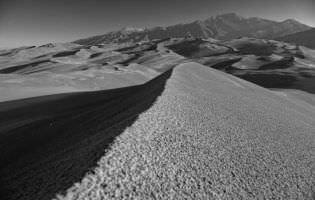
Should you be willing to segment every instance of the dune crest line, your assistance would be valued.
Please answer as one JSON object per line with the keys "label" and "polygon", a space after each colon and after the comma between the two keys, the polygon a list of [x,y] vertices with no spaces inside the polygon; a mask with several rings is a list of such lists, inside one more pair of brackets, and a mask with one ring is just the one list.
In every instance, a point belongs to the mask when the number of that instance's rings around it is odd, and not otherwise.
{"label": "dune crest line", "polygon": [[268,90],[242,80],[243,87],[238,87],[232,82],[226,80],[230,75],[217,76],[220,72],[195,63],[185,63],[174,68],[172,75],[168,80],[164,91],[152,107],[140,115],[133,125],[127,128],[115,141],[112,147],[100,160],[93,173],[89,173],[78,183],[69,188],[66,195],[59,195],[55,198],[59,200],[100,199],[255,199],[259,197],[267,199],[313,199],[315,179],[313,171],[315,166],[310,160],[314,160],[315,154],[313,150],[315,146],[314,134],[315,122],[313,117],[315,110],[303,105],[298,105],[291,101]]}

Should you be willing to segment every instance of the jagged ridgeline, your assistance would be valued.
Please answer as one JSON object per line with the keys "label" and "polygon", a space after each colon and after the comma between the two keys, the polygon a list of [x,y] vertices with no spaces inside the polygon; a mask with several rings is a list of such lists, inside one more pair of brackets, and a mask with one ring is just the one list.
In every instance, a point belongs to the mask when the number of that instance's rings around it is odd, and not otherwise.
{"label": "jagged ridgeline", "polygon": [[238,38],[243,36],[250,37],[271,39],[281,37],[286,35],[309,30],[312,28],[295,20],[291,19],[279,22],[256,17],[246,18],[233,13],[229,13],[209,18],[205,20],[198,20],[191,23],[181,24],[165,27],[158,27],[141,29],[137,28],[124,28],[120,30],[104,34],[75,41],[75,43],[89,45],[104,43],[121,42],[136,42],[149,39],[158,39],[180,37],[185,37],[189,32],[193,37],[206,38],[211,38],[225,40]]}

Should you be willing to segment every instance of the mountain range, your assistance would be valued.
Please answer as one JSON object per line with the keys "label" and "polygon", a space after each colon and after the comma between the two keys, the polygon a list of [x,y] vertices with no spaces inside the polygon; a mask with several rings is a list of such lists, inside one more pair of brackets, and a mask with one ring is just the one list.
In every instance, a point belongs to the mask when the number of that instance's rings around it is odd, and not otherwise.
{"label": "mountain range", "polygon": [[289,19],[279,22],[256,17],[245,18],[234,13],[228,13],[205,19],[207,20],[198,20],[191,23],[181,24],[165,27],[158,27],[142,29],[136,28],[124,28],[120,30],[111,32],[104,34],[74,41],[76,43],[86,45],[92,45],[104,43],[122,42],[137,42],[145,40],[145,41],[155,39],[171,38],[178,37],[184,37],[188,35],[201,38],[212,38],[222,40],[227,40],[242,37],[250,37],[272,39],[281,37],[299,32],[310,30],[310,27],[293,19]]}

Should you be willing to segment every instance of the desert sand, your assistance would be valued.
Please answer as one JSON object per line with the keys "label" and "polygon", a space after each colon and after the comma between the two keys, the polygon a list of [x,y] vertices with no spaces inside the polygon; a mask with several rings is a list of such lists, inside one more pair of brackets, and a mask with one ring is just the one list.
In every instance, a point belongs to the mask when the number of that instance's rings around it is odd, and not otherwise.
{"label": "desert sand", "polygon": [[59,44],[49,44],[38,47],[26,47],[1,51],[0,61],[0,196],[7,200],[38,199],[205,199],[315,199],[315,167],[315,99],[314,95],[315,59],[314,50],[292,44],[270,40],[244,37],[225,41],[187,37],[119,44],[80,45],[71,43]]}
{"label": "desert sand", "polygon": [[315,108],[309,105],[276,93],[227,74],[196,63],[186,63],[177,66],[144,85],[101,92],[80,93],[69,95],[57,95],[0,103],[1,118],[1,141],[6,141],[1,146],[1,168],[1,179],[4,191],[10,191],[10,199],[87,199],[216,199],[247,198],[314,199],[315,121]]}
{"label": "desert sand", "polygon": [[98,166],[93,173],[87,174],[80,183],[70,188],[65,196],[60,196],[56,199],[121,199],[125,198],[136,199],[253,199],[261,198],[272,199],[314,199],[314,187],[315,183],[314,170],[315,148],[314,131],[315,121],[312,117],[315,113],[315,109],[295,102],[252,84],[194,63],[188,63],[176,67],[167,81],[164,91],[151,108],[140,115],[133,125],[127,128],[120,136],[116,138],[112,146],[98,162]]}

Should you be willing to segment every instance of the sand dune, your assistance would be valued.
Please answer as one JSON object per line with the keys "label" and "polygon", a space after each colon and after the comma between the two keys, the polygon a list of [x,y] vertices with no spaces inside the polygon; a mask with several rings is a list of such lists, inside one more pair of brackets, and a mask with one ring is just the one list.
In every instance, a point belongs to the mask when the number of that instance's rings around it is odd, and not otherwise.
{"label": "sand dune", "polygon": [[0,103],[1,129],[1,194],[6,194],[8,199],[51,199],[58,193],[57,199],[179,199],[232,199],[251,199],[259,197],[269,199],[314,199],[315,176],[314,178],[315,141],[313,132],[315,128],[315,108],[306,102],[302,103],[297,99],[278,94],[232,76],[195,63],[186,63],[178,66],[144,85],[107,91],[58,95]]}
{"label": "sand dune", "polygon": [[180,42],[167,46],[172,50],[183,56],[193,58],[197,58],[211,56],[216,56],[233,52],[234,51],[230,48],[219,44],[212,43],[205,40],[199,39],[195,39],[191,40],[184,40]]}
{"label": "sand dune", "polygon": [[[234,75],[268,88],[297,89],[313,93],[312,80],[315,75],[315,65],[314,52],[310,49],[272,40],[250,38],[246,37],[225,41],[214,41],[191,37],[182,38],[168,38],[160,40],[148,40],[135,43],[115,44],[79,45],[70,43],[60,44],[49,44],[38,47],[27,47],[4,51],[10,55],[0,55],[0,90],[4,92],[0,99],[12,100],[18,97],[24,98],[49,94],[45,92],[53,88],[51,94],[55,93],[59,88],[60,92],[69,91],[91,91],[131,86],[141,84],[172,68],[177,64],[191,60]],[[13,87],[17,91],[30,91],[29,93],[24,92],[17,95],[11,92]],[[19,84],[13,80],[21,79]],[[31,91],[33,87],[35,92]]]}
{"label": "sand dune", "polygon": [[10,55],[0,55],[0,90],[1,92],[0,101],[31,97],[64,92],[89,91],[120,88],[142,84],[170,69],[184,58],[176,54],[157,50],[157,45],[165,40],[158,40],[135,45],[110,45],[88,46],[78,45],[69,43],[63,44],[49,44],[38,47],[24,48],[17,50],[11,50]]}
{"label": "sand dune", "polygon": [[2,199],[49,199],[54,197],[56,193],[65,190],[75,182],[80,181],[83,175],[94,166],[112,140],[121,133],[137,119],[138,115],[150,107],[162,92],[166,81],[173,72],[169,71],[143,85],[118,89],[95,92],[77,93],[47,96],[0,103],[0,179],[1,183],[0,192]]}
{"label": "sand dune", "polygon": [[[295,45],[277,41],[271,40],[242,37],[242,38],[221,42],[215,42],[217,46],[229,48],[229,51],[220,53],[220,48],[215,48],[211,50],[216,54],[206,54],[204,53],[210,50],[205,51],[204,46],[200,45],[202,43],[200,39],[184,40],[184,42],[175,43],[175,45],[170,45],[173,51],[181,55],[186,56],[191,59],[204,65],[229,73],[246,80],[267,88],[290,89],[297,89],[311,93],[315,93],[313,85],[315,74],[314,66],[315,66],[314,52],[309,49]],[[195,55],[200,55],[200,57]]]}
{"label": "sand dune", "polygon": [[[5,199],[119,199],[313,199],[315,195],[314,161],[315,157],[315,119],[314,96],[310,93],[314,93],[314,52],[306,48],[275,41],[243,38],[222,42],[191,38],[142,41],[136,44],[104,45],[49,44],[39,47],[21,48],[3,52],[0,56],[0,101],[44,95],[61,92],[73,92],[4,102],[0,103],[0,195]],[[236,76],[268,88],[299,89],[309,93],[282,90],[272,91],[240,79]]]}
{"label": "sand dune", "polygon": [[64,197],[59,195],[57,199],[190,199],[254,199],[258,198],[273,199],[314,199],[314,191],[315,179],[314,175],[315,143],[313,131],[315,127],[314,108],[287,98],[239,79],[194,63],[188,63],[176,67],[167,82],[164,91],[154,104],[146,112],[142,113],[136,121],[116,138],[112,146],[98,162],[98,166],[93,173],[86,175],[79,184],[73,185]]}

